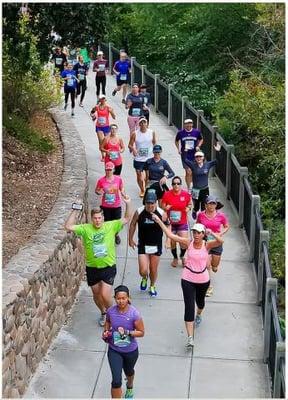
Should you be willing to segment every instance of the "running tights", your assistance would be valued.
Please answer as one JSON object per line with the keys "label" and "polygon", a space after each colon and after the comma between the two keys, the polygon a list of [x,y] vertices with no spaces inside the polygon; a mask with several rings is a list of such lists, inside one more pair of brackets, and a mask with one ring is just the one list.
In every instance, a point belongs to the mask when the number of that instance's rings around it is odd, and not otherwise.
{"label": "running tights", "polygon": [[98,77],[97,75],[95,79],[96,87],[96,95],[99,96],[100,94],[100,85],[102,85],[102,94],[104,95],[106,94],[105,90],[106,86],[106,76]]}
{"label": "running tights", "polygon": [[112,375],[112,388],[120,388],[122,385],[122,368],[126,376],[134,376],[134,367],[139,355],[138,348],[133,351],[125,353],[116,351],[109,346],[108,353],[108,359]]}
{"label": "running tights", "polygon": [[195,301],[198,308],[203,310],[205,306],[205,295],[210,283],[210,281],[203,283],[195,283],[181,279],[181,285],[183,293],[184,303],[185,306],[184,321],[189,322],[193,322],[195,317]]}
{"label": "running tights", "polygon": [[68,102],[68,98],[70,93],[71,99],[71,105],[72,109],[75,108],[75,90],[71,91],[65,92],[65,104],[69,103]]}

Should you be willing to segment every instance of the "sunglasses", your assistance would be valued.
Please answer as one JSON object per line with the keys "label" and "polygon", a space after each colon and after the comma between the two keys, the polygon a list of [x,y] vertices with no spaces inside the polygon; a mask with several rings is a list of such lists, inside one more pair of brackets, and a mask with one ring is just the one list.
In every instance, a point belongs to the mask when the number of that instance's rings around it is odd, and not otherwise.
{"label": "sunglasses", "polygon": [[174,182],[173,181],[172,186],[178,185],[181,185],[181,183],[179,182]]}

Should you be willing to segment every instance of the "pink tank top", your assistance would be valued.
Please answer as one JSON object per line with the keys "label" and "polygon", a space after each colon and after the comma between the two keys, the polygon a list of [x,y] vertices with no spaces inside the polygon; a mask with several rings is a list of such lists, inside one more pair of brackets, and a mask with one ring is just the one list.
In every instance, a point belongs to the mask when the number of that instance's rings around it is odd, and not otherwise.
{"label": "pink tank top", "polygon": [[104,107],[104,109],[102,109],[98,106],[96,106],[97,117],[96,126],[99,127],[109,126],[109,107],[107,106]]}
{"label": "pink tank top", "polygon": [[110,160],[116,166],[118,166],[122,164],[122,159],[120,151],[120,142],[118,141],[119,142],[115,144],[113,143],[109,140],[106,144],[105,147],[105,149],[110,151],[110,152],[109,156],[106,152],[105,159],[105,163],[109,162]]}
{"label": "pink tank top", "polygon": [[210,263],[210,257],[206,248],[204,240],[201,249],[195,249],[193,246],[193,242],[192,240],[187,250],[185,255],[186,261],[186,265],[183,269],[182,275],[182,279],[195,283],[204,283],[209,281],[209,274],[207,268]]}

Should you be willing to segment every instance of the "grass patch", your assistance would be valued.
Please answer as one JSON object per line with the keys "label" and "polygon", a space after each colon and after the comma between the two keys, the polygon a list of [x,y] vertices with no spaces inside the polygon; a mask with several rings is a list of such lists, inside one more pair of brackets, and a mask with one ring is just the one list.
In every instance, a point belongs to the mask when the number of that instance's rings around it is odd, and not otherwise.
{"label": "grass patch", "polygon": [[46,154],[50,152],[54,149],[54,146],[50,139],[41,136],[38,131],[30,127],[26,120],[20,116],[15,114],[16,115],[10,115],[6,114],[3,119],[3,124],[9,134],[13,136],[17,139],[28,146],[30,149],[39,151],[40,153],[44,153]]}

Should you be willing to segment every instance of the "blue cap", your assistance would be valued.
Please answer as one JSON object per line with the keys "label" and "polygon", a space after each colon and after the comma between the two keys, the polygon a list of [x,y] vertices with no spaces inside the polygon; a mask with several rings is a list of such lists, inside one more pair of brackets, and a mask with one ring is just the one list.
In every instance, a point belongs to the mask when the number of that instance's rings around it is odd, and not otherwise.
{"label": "blue cap", "polygon": [[151,189],[153,190],[148,190],[145,197],[145,203],[155,203],[157,200],[157,196],[155,192],[155,190]]}

